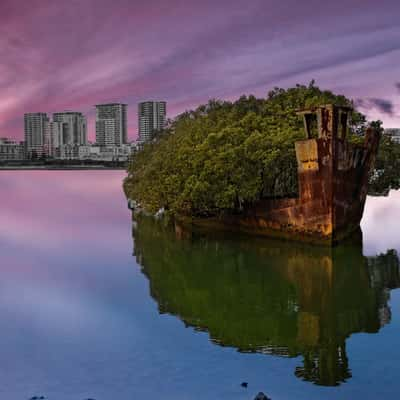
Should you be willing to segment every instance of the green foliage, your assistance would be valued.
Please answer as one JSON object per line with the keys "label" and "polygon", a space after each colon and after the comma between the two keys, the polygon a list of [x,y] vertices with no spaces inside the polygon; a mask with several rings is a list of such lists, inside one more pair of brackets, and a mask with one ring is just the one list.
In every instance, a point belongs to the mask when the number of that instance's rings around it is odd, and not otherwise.
{"label": "green foliage", "polygon": [[379,195],[380,194],[387,194],[390,189],[400,189],[400,144],[395,142],[387,135],[383,135],[380,144],[377,158],[375,164],[375,170],[371,178],[369,190],[371,194]]}
{"label": "green foliage", "polygon": [[[232,346],[246,352],[263,352],[266,348],[273,354],[296,356],[301,354],[305,357],[302,375],[296,375],[319,384],[335,385],[347,376],[343,363],[346,358],[345,349],[345,339],[353,332],[377,332],[381,326],[378,311],[387,305],[387,287],[393,288],[398,285],[399,258],[396,252],[392,250],[383,255],[367,258],[363,256],[361,246],[343,245],[333,249],[275,240],[242,237],[216,234],[198,235],[181,227],[179,237],[175,236],[174,232],[152,218],[138,218],[133,230],[136,257],[149,281],[151,294],[158,303],[160,312],[175,315],[198,330],[207,331],[213,342],[226,346]],[[381,277],[374,285],[370,284],[372,275]],[[335,270],[334,275],[327,264]]]}
{"label": "green foliage", "polygon": [[[304,138],[302,119],[296,115],[296,110],[321,104],[334,103],[340,105],[351,105],[347,98],[319,89],[312,81],[309,86],[298,85],[287,90],[276,88],[268,93],[267,99],[258,99],[253,96],[243,96],[234,102],[212,100],[194,110],[183,113],[170,122],[168,128],[153,142],[145,145],[143,149],[135,155],[129,168],[129,176],[125,183],[125,189],[129,197],[140,202],[146,210],[155,211],[163,206],[169,213],[197,216],[219,215],[227,212],[240,212],[243,206],[262,197],[294,196],[297,192],[297,166],[295,154],[294,141]],[[357,133],[365,126],[365,117],[358,113],[354,113],[352,132]]]}

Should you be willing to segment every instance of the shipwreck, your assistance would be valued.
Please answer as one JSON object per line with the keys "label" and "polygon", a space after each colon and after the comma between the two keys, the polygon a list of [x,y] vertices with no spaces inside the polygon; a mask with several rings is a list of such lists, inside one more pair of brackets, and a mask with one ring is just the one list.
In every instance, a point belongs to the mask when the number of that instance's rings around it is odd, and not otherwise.
{"label": "shipwreck", "polygon": [[[212,218],[192,218],[188,221],[179,221],[199,227],[217,229],[237,230],[253,234],[292,239],[328,245],[334,245],[359,230],[367,194],[369,176],[373,166],[377,152],[380,138],[380,131],[371,127],[366,130],[364,143],[360,145],[350,143],[347,139],[349,120],[352,108],[339,106],[329,104],[298,112],[303,117],[306,136],[305,140],[294,142],[298,167],[298,196],[293,198],[264,198],[243,209],[241,213]],[[312,128],[315,124],[317,133],[315,135]]]}

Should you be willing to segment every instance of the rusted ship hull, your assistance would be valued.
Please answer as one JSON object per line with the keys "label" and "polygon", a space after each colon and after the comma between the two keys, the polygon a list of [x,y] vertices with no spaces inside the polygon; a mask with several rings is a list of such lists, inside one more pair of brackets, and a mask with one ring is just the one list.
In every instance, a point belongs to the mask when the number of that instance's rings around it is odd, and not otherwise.
{"label": "rusted ship hull", "polygon": [[253,234],[292,239],[329,245],[334,245],[359,229],[367,194],[369,173],[373,166],[381,134],[373,128],[367,129],[364,145],[353,145],[346,140],[346,121],[350,110],[329,105],[311,111],[318,116],[319,138],[311,138],[307,117],[312,112],[303,112],[308,140],[295,142],[298,167],[299,196],[295,198],[275,199],[262,199],[249,207],[244,209],[242,213],[221,218],[191,218],[190,223],[196,226],[217,229],[239,230]]}

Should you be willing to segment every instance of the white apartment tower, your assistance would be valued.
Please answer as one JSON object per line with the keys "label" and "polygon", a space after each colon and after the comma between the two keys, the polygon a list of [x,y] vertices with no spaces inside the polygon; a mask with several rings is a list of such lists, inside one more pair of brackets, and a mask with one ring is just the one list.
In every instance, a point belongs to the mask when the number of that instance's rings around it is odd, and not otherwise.
{"label": "white apartment tower", "polygon": [[97,144],[103,147],[108,146],[120,146],[127,143],[127,104],[112,103],[110,104],[106,104],[96,105],[96,140]]}
{"label": "white apartment tower", "polygon": [[154,136],[155,133],[161,130],[165,127],[166,119],[166,101],[147,101],[139,103],[138,108],[138,114],[139,138],[139,142],[144,143],[150,141]]}
{"label": "white apartment tower", "polygon": [[53,113],[53,122],[51,127],[54,145],[58,147],[61,145],[87,145],[87,124],[86,117],[82,113],[78,112],[68,111],[64,112]]}
{"label": "white apartment tower", "polygon": [[47,141],[48,143],[50,132],[49,121],[48,117],[46,113],[25,113],[24,116],[24,128],[27,156],[31,157],[35,155],[40,157],[43,153],[47,155]]}

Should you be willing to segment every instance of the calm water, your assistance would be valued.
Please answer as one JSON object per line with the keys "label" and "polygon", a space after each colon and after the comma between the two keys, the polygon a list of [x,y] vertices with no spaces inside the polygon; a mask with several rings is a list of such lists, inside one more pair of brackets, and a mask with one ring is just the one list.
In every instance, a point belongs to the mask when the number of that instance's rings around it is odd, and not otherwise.
{"label": "calm water", "polygon": [[[154,223],[142,222],[133,227],[121,189],[122,172],[44,172],[0,172],[0,246],[2,278],[0,282],[1,359],[0,378],[0,399],[26,399],[36,395],[58,400],[109,399],[253,399],[257,391],[264,391],[273,399],[355,399],[397,398],[400,388],[398,365],[400,361],[400,281],[399,268],[400,238],[398,224],[400,216],[400,192],[392,192],[389,198],[369,198],[363,222],[363,246],[341,246],[333,251],[268,240],[194,237],[183,231],[178,235]],[[242,381],[250,382],[247,390],[239,386]]]}

